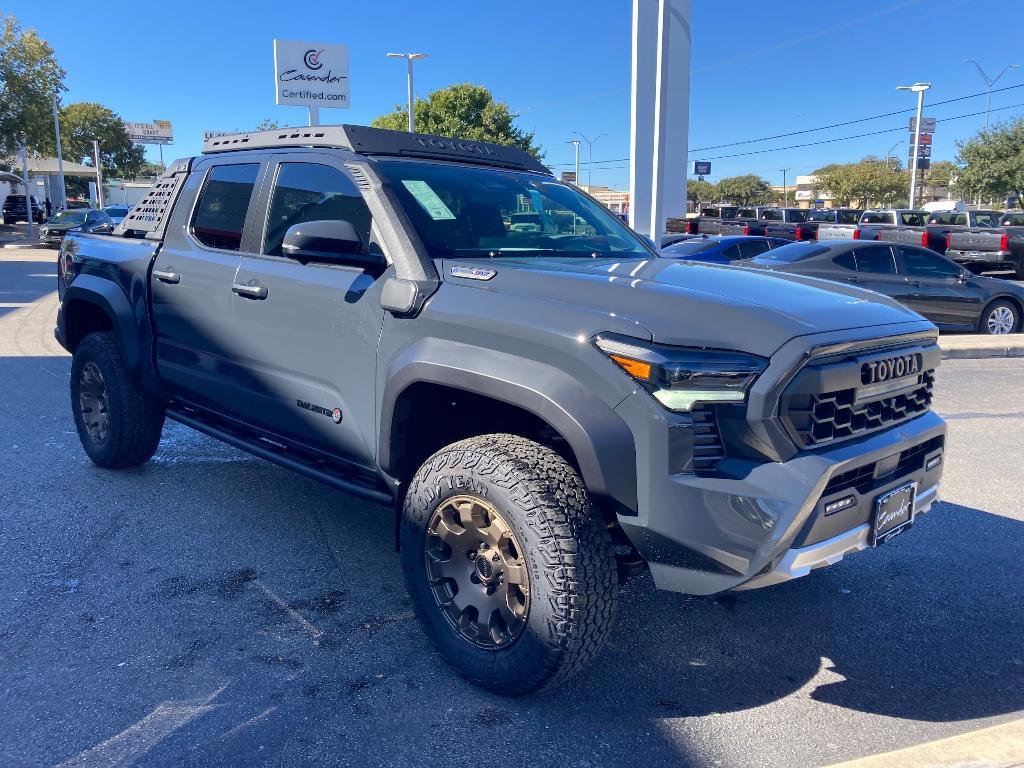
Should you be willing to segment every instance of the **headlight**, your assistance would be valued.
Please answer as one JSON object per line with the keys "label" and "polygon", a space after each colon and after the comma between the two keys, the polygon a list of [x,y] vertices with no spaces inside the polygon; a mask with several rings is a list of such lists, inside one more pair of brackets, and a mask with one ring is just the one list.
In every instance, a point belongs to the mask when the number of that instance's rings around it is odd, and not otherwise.
{"label": "headlight", "polygon": [[673,411],[689,411],[697,403],[741,403],[745,401],[749,387],[769,362],[762,357],[729,351],[676,347],[645,342],[631,338],[606,335],[600,335],[595,341],[596,346],[624,371],[637,381],[665,407]]}

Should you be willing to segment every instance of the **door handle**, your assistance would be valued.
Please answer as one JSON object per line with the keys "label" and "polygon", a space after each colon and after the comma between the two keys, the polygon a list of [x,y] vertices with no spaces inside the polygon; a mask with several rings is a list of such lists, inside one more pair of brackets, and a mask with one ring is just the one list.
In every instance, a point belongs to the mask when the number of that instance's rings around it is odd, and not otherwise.
{"label": "door handle", "polygon": [[154,277],[162,282],[170,284],[178,284],[180,281],[180,274],[176,272],[153,269],[152,274]]}
{"label": "door handle", "polygon": [[909,282],[910,286],[916,288],[920,288],[922,284],[919,280],[914,280]]}
{"label": "door handle", "polygon": [[861,278],[857,277],[849,277],[845,279],[848,281],[848,282],[858,284],[863,282]]}
{"label": "door handle", "polygon": [[260,300],[265,299],[268,294],[268,289],[264,286],[233,283],[232,288],[233,292],[243,297]]}

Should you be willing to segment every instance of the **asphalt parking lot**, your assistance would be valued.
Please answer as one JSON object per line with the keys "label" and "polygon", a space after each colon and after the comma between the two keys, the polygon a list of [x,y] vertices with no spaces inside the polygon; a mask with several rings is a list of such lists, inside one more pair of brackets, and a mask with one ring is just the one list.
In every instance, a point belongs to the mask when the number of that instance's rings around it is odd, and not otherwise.
{"label": "asphalt parking lot", "polygon": [[1020,719],[1024,710],[1024,514],[1017,493],[1024,461],[1024,359],[949,360],[940,369],[937,408],[950,422],[943,501],[905,536],[801,580],[765,590],[700,599],[655,591],[648,576],[624,586],[617,629],[597,663],[569,685],[530,698],[509,700],[478,691],[442,665],[417,627],[402,585],[388,511],[349,497],[168,422],[156,459],[139,469],[115,473],[94,468],[80,449],[68,409],[68,358],[52,339],[55,278],[54,251],[0,250],[0,563],[0,765],[420,765],[431,764],[801,766],[824,765]]}

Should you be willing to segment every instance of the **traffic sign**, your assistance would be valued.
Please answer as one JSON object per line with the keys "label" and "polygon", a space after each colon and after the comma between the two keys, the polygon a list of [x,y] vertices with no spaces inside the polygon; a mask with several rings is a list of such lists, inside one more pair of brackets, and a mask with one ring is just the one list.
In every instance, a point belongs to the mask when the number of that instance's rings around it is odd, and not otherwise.
{"label": "traffic sign", "polygon": [[[921,130],[922,133],[934,133],[936,128],[936,119],[934,118],[922,117]],[[916,119],[914,116],[909,119],[909,130],[912,134],[915,129]]]}
{"label": "traffic sign", "polygon": [[929,133],[921,133],[919,136],[919,143],[923,146],[932,144],[933,134]]}

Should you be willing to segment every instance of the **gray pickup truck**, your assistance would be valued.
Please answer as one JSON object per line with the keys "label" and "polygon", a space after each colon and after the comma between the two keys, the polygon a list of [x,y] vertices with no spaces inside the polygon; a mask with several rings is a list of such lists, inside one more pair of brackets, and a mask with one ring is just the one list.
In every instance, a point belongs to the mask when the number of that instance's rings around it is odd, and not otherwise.
{"label": "gray pickup truck", "polygon": [[667,223],[668,233],[717,235],[721,233],[723,224],[733,220],[738,216],[740,208],[736,206],[711,206],[701,210],[698,216],[682,219],[669,219]]}
{"label": "gray pickup truck", "polygon": [[781,208],[773,206],[757,206],[750,208],[740,208],[735,219],[724,223],[719,230],[721,235],[740,235],[765,236],[767,227],[783,223],[801,223],[806,220],[808,211],[804,209],[792,208]]}
{"label": "gray pickup truck", "polygon": [[[900,227],[923,227],[929,215],[926,211],[907,209],[885,209],[883,210],[867,210],[862,213],[857,223],[845,223],[823,224],[817,228],[817,240],[877,239],[877,235],[882,229]],[[918,241],[913,244],[920,244],[920,235]]]}
{"label": "gray pickup truck", "polygon": [[1024,212],[1011,212],[1000,215],[994,227],[988,226],[950,231],[947,236],[946,255],[974,272],[1011,272],[1016,279],[1024,280]]}
{"label": "gray pickup truck", "polygon": [[[945,424],[930,408],[939,352],[934,326],[897,302],[860,289],[808,278],[665,259],[596,201],[556,179],[529,153],[490,144],[351,126],[322,126],[210,138],[201,156],[177,161],[112,235],[69,234],[59,252],[57,339],[73,355],[70,382],[73,418],[84,450],[95,464],[110,469],[140,465],[157,450],[165,417],[377,504],[394,519],[404,577],[419,623],[442,656],[465,677],[500,694],[523,694],[565,681],[598,652],[612,628],[620,580],[648,569],[658,588],[700,595],[786,582],[905,532],[936,500],[944,453]],[[513,216],[533,212],[552,225],[516,229]]]}
{"label": "gray pickup truck", "polygon": [[991,229],[997,226],[1001,214],[997,211],[978,210],[976,211],[942,211],[929,214],[924,225],[887,226],[876,229],[873,237],[865,237],[862,231],[862,239],[871,239],[904,245],[919,245],[945,255],[949,235],[953,232],[963,231],[972,228],[982,228]]}
{"label": "gray pickup truck", "polygon": [[767,225],[764,232],[765,236],[797,241],[816,240],[819,226],[835,224],[851,224],[856,225],[859,221],[863,211],[859,209],[838,208],[840,209],[810,209],[806,211],[803,221],[782,221],[772,222]]}

